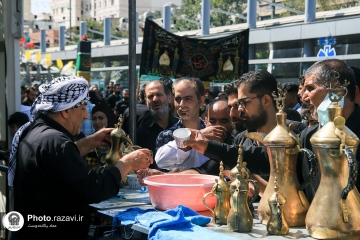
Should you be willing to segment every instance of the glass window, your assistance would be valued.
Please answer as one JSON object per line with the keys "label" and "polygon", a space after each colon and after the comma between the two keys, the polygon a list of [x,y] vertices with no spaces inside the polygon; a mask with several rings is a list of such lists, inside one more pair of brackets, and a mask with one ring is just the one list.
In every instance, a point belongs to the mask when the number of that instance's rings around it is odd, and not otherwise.
{"label": "glass window", "polygon": [[272,73],[276,79],[285,78],[298,78],[300,75],[300,63],[281,63],[277,64],[272,64]]}
{"label": "glass window", "polygon": [[360,54],[360,43],[354,43],[352,44],[348,44],[348,50],[347,54]]}
{"label": "glass window", "polygon": [[249,64],[249,71],[262,70],[267,70],[268,64]]}
{"label": "glass window", "polygon": [[282,49],[274,50],[273,53],[273,58],[286,58],[301,57],[302,52],[302,48],[294,48],[292,49]]}

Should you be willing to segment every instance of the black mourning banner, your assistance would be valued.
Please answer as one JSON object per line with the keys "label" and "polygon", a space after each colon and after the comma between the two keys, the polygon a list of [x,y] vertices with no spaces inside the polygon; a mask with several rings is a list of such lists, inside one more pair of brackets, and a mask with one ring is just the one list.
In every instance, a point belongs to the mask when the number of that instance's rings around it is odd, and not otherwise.
{"label": "black mourning banner", "polygon": [[249,29],[225,37],[213,39],[197,39],[178,36],[167,31],[147,18],[145,26],[140,69],[140,75],[146,75],[167,76],[173,78],[177,78],[185,76],[198,77],[203,81],[222,82],[228,82],[238,78],[244,73],[248,72],[248,51]]}

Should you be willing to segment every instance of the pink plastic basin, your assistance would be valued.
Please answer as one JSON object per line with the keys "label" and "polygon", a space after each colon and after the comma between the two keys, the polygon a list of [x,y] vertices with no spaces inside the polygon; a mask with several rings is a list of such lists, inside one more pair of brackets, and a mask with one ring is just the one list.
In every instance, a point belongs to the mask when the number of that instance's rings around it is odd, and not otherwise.
{"label": "pink plastic basin", "polygon": [[[190,208],[196,211],[204,211],[209,210],[204,205],[202,201],[204,194],[210,192],[215,183],[215,179],[220,178],[217,176],[198,174],[167,174],[163,175],[155,175],[144,178],[144,183],[147,184],[151,202],[155,209],[166,210],[170,208],[174,208],[181,204]],[[206,198],[206,202],[210,208],[214,208],[216,203],[216,196],[211,195]]]}

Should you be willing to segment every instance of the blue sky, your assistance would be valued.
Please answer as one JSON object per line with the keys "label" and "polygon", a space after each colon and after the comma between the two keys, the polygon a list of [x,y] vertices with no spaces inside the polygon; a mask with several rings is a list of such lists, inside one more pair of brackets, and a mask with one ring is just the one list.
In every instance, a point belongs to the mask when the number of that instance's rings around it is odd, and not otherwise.
{"label": "blue sky", "polygon": [[32,14],[46,13],[50,13],[51,12],[50,3],[51,0],[31,0],[31,10]]}

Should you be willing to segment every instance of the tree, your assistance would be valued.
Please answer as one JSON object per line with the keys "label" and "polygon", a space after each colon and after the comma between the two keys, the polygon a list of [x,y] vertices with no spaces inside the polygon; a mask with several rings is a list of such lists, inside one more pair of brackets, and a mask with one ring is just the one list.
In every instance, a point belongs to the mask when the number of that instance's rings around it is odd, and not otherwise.
{"label": "tree", "polygon": [[[339,4],[337,0],[317,0],[317,7],[316,5],[317,10],[315,11],[322,11],[337,10],[348,6],[352,1],[349,1],[349,3],[340,3]],[[305,12],[305,1],[303,0],[285,0],[283,3],[284,6],[295,9],[301,11]],[[290,12],[291,11],[287,11],[280,15],[283,17],[295,15],[298,15],[298,13]]]}
{"label": "tree", "polygon": [[[199,16],[201,16],[201,4],[202,0],[183,0],[180,10],[176,15],[183,17],[193,20],[198,20]],[[212,8],[217,8],[227,12],[236,13],[242,14],[246,0],[212,0],[211,3]],[[211,11],[210,20],[210,24],[213,26],[220,26],[229,25],[231,22],[231,18],[229,14],[220,13],[215,11]],[[185,20],[173,18],[177,20],[174,28],[181,31],[199,29],[200,27],[199,25]],[[243,20],[237,18],[235,23],[243,22]]]}

